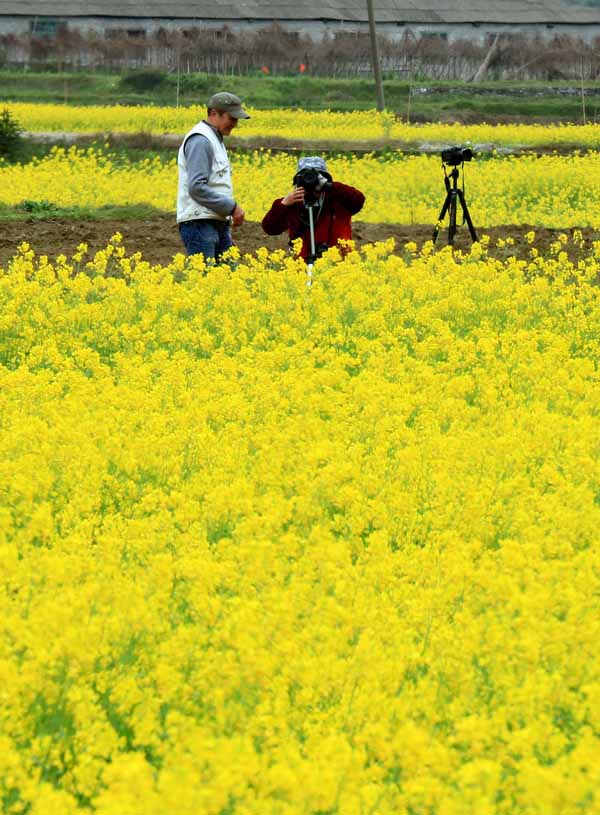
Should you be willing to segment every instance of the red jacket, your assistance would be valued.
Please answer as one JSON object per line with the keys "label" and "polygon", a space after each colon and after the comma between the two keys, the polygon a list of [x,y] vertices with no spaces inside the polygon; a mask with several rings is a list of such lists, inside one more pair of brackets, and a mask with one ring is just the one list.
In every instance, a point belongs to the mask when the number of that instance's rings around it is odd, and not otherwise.
{"label": "red jacket", "polygon": [[[362,209],[365,198],[362,192],[352,187],[334,181],[331,189],[326,191],[321,209],[315,211],[315,244],[324,244],[330,247],[335,246],[339,239],[348,240],[352,239],[351,217]],[[305,260],[310,253],[310,233],[306,208],[298,205],[284,206],[280,198],[275,200],[262,221],[263,230],[270,235],[279,235],[287,229],[291,241],[302,237],[301,255]]]}

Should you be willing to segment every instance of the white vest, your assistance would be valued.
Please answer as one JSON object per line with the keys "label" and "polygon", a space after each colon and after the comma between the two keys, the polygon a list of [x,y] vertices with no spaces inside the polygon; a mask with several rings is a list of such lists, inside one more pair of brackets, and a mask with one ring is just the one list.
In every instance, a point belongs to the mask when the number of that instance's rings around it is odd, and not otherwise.
{"label": "white vest", "polygon": [[200,134],[207,137],[213,147],[214,157],[207,184],[222,194],[234,199],[231,175],[231,169],[226,149],[224,145],[212,128],[206,122],[198,122],[185,136],[178,154],[178,186],[177,209],[177,222],[179,223],[191,220],[208,218],[226,221],[228,216],[220,215],[196,202],[188,193],[188,178],[187,163],[184,151],[185,145],[189,137],[195,134]]}

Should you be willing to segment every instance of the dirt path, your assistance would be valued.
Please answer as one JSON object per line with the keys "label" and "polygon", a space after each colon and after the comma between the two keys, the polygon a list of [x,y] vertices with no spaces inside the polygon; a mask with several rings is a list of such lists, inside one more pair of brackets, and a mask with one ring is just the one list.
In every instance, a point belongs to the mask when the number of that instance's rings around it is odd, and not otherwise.
{"label": "dirt path", "polygon": [[[70,257],[81,243],[87,243],[91,253],[104,248],[115,231],[121,232],[128,255],[140,250],[145,259],[153,263],[169,263],[174,254],[184,251],[172,216],[164,215],[141,221],[127,220],[80,220],[58,219],[0,222],[0,267],[5,267],[7,262],[15,253],[19,244],[25,241],[29,243],[38,255],[43,254],[53,258],[60,254]],[[432,225],[373,224],[356,222],[354,226],[354,236],[358,246],[395,237],[397,251],[408,241],[415,241],[419,247],[431,237]],[[532,229],[536,232],[536,246],[543,253],[562,231],[568,233],[573,230],[546,229],[524,225],[509,225],[479,230],[480,235],[490,235],[491,254],[500,253],[505,256],[507,251],[495,249],[498,239],[510,237],[515,239],[514,253],[519,257],[527,257],[530,248],[524,236]],[[252,252],[264,245],[271,250],[288,247],[285,236],[272,238],[264,234],[259,224],[250,222],[234,233],[235,240],[242,252]],[[471,242],[467,228],[461,226],[455,244],[459,248],[468,248]],[[600,239],[600,234],[597,230],[581,229],[587,242]],[[447,243],[447,231],[440,232],[439,245]]]}
{"label": "dirt path", "polygon": [[[272,152],[299,155],[310,153],[350,153],[361,155],[393,151],[400,151],[407,154],[421,154],[438,155],[441,150],[449,146],[447,141],[426,141],[416,138],[412,141],[381,138],[366,140],[293,139],[271,136],[272,137],[231,138],[227,145],[229,153],[265,150]],[[108,144],[110,148],[124,148],[147,150],[172,150],[175,156],[184,134],[163,134],[108,132],[107,133],[57,132],[24,132],[25,138],[41,144],[67,146],[75,145],[84,148],[97,143]],[[587,152],[592,147],[582,143],[518,144],[507,145],[490,142],[473,145],[477,154],[483,156],[492,154],[509,155],[538,154],[570,154],[576,151]],[[470,124],[475,122],[462,121],[459,117],[446,116],[440,119],[441,123],[456,124]],[[488,124],[494,123],[486,120]]]}

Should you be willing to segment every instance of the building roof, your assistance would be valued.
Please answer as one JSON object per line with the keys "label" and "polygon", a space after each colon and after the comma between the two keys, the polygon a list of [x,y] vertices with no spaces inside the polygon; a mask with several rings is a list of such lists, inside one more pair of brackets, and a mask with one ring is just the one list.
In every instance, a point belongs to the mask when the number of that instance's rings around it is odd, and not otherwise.
{"label": "building roof", "polygon": [[[0,16],[78,17],[181,18],[211,21],[297,21],[368,22],[367,0],[247,0],[232,1],[198,0],[147,0],[142,4],[137,0],[29,0],[26,4],[21,0],[0,0]],[[555,0],[416,0],[374,0],[375,20],[384,23],[442,23],[574,24],[600,24],[600,8],[571,5]]]}

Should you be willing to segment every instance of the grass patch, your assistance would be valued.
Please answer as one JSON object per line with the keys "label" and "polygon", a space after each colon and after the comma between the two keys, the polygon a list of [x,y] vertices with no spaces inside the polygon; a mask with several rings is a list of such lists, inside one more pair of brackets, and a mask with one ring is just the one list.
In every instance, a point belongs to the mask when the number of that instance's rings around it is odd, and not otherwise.
{"label": "grass patch", "polygon": [[[172,163],[177,153],[175,148],[162,146],[159,138],[147,139],[144,134],[140,134],[140,143],[146,146],[138,146],[136,139],[137,134],[132,134],[129,139],[127,135],[122,138],[111,136],[101,139],[94,138],[90,139],[85,133],[80,141],[75,142],[77,147],[84,150],[92,149],[105,154],[109,153],[113,159],[114,165],[120,167],[143,161],[149,158],[154,159],[158,157],[163,163]],[[27,164],[36,159],[40,160],[46,157],[56,148],[63,148],[67,150],[75,146],[74,142],[68,142],[58,138],[55,142],[36,141],[32,138],[23,138],[23,146],[18,160],[19,164]]]}
{"label": "grass patch", "polygon": [[[157,72],[139,71],[139,82],[135,74],[29,72],[5,69],[0,72],[0,101],[10,101],[88,105],[147,105],[174,106],[179,98],[179,105],[203,104],[216,89],[226,88],[240,95],[248,104],[257,109],[296,107],[308,110],[332,109],[337,111],[373,109],[377,103],[373,79],[335,79],[304,76],[223,76],[203,74],[184,74],[179,77],[179,92],[176,75]],[[495,116],[519,116],[551,121],[580,121],[582,117],[581,87],[568,82],[556,82],[550,87],[544,82],[517,82],[501,81],[484,83],[412,81],[388,78],[384,83],[387,108],[404,117],[409,113],[414,121],[437,120],[441,115],[454,114],[459,117],[466,111],[483,119]],[[587,118],[593,121],[600,112],[600,81],[585,82]]]}
{"label": "grass patch", "polygon": [[[525,97],[521,95],[502,94],[497,96],[467,95],[457,93],[453,96],[443,95],[439,98],[422,99],[412,105],[413,118],[428,120],[438,118],[443,115],[456,115],[458,119],[468,120],[474,113],[478,119],[487,117],[491,120],[509,118],[514,121],[518,117],[542,122],[549,121],[581,122],[583,117],[581,97],[572,96],[566,97]],[[600,96],[595,95],[586,99],[586,120],[595,122],[600,115]]]}
{"label": "grass patch", "polygon": [[87,207],[60,207],[48,201],[39,201],[27,200],[13,206],[0,204],[0,221],[38,221],[56,218],[66,218],[77,220],[145,220],[165,214],[165,212],[149,205],[106,206],[97,208]]}

